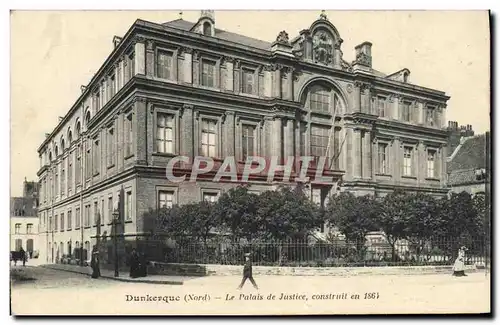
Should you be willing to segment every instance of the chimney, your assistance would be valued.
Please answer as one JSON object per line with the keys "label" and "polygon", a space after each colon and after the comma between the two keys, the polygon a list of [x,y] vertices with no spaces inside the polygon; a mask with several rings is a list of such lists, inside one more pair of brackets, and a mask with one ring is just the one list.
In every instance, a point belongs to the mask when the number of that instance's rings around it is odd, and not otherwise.
{"label": "chimney", "polygon": [[119,45],[122,40],[122,37],[116,36],[116,34],[113,38],[113,43],[115,49],[118,45]]}
{"label": "chimney", "polygon": [[354,63],[357,64],[371,68],[372,66],[372,58],[371,51],[372,43],[367,41],[366,41],[355,47],[355,51],[356,57]]}

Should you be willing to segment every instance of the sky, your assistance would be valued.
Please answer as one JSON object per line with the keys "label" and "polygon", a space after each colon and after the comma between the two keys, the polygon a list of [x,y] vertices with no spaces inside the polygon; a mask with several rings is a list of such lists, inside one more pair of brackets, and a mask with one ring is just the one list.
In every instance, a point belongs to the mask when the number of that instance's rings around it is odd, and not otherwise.
{"label": "sky", "polygon": [[[10,132],[11,160],[11,196],[22,195],[22,183],[25,177],[29,180],[37,180],[36,174],[40,166],[37,150],[45,137],[45,133],[50,133],[58,123],[58,117],[65,115],[80,95],[80,85],[86,85],[113,49],[112,39],[114,35],[123,36],[137,18],[160,23],[180,18],[179,11],[13,11],[11,15],[11,83]],[[447,120],[456,121],[460,124],[471,124],[476,133],[483,133],[490,129],[490,49],[488,12],[482,11],[326,11],[329,20],[335,25],[343,40],[342,49],[346,61],[351,62],[354,58],[354,47],[365,41],[373,42],[372,60],[374,69],[389,74],[406,67],[411,71],[410,82],[417,85],[445,91],[450,97],[446,113]],[[308,28],[319,16],[320,10],[308,11],[215,11],[216,27],[221,29],[272,42],[281,30],[286,30],[292,40],[303,29]],[[183,11],[182,19],[195,22],[199,18],[200,11]]]}

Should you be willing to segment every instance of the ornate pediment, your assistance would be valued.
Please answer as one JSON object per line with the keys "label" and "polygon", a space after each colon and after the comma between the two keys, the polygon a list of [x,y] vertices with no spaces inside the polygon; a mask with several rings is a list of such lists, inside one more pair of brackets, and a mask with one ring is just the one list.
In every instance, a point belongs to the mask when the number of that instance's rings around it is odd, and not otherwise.
{"label": "ornate pediment", "polygon": [[313,37],[313,57],[314,61],[328,65],[333,62],[334,48],[334,42],[332,37],[325,31],[318,31]]}

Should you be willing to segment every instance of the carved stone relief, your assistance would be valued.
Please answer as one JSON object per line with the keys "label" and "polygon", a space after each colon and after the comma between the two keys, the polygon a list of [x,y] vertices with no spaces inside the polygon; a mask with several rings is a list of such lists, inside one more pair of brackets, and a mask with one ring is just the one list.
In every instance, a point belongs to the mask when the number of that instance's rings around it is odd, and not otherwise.
{"label": "carved stone relief", "polygon": [[328,65],[332,63],[333,59],[333,49],[334,51],[333,41],[332,37],[325,31],[320,31],[314,35],[313,40],[313,57],[314,61]]}

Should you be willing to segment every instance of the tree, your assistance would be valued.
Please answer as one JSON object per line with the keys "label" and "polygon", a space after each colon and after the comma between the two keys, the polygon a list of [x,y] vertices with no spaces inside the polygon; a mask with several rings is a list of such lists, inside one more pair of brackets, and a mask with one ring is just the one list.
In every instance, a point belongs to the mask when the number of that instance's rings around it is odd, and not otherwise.
{"label": "tree", "polygon": [[240,239],[244,238],[250,241],[258,237],[261,232],[262,226],[258,219],[257,211],[258,199],[258,195],[248,192],[248,186],[239,186],[229,190],[220,197],[214,208],[214,213],[220,220],[219,230],[225,233],[230,232],[233,242],[239,241]]}
{"label": "tree", "polygon": [[345,235],[347,242],[356,244],[357,253],[363,254],[366,240],[366,236],[369,232],[378,230],[377,216],[380,212],[380,205],[371,195],[361,196],[356,196],[349,192],[343,192],[332,197],[328,202],[325,213],[327,223],[331,226],[337,227],[341,233]]}
{"label": "tree", "polygon": [[385,235],[387,241],[392,249],[392,260],[396,261],[395,245],[398,240],[407,238],[410,232],[407,211],[410,209],[408,204],[410,201],[410,196],[408,193],[398,190],[386,195],[382,202],[381,212],[378,218],[378,224]]}

